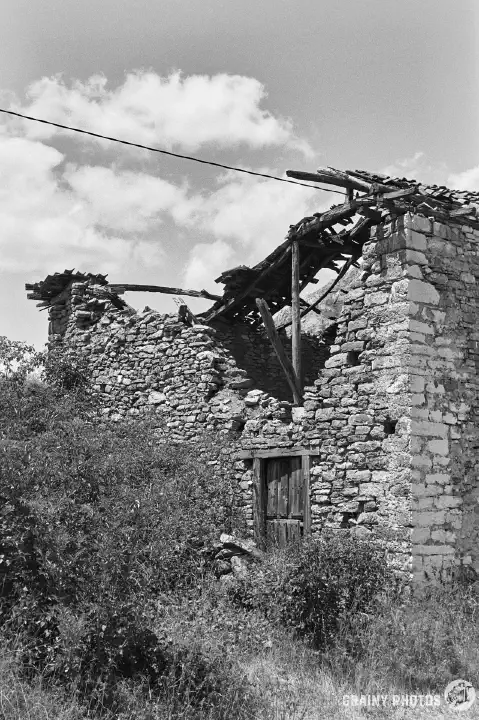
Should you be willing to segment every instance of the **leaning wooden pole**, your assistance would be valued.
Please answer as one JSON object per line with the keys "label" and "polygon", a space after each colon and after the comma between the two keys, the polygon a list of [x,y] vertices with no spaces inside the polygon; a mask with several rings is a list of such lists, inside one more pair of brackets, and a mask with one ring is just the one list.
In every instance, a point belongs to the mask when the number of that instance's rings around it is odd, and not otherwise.
{"label": "leaning wooden pole", "polygon": [[293,395],[293,400],[295,405],[300,405],[302,401],[301,392],[298,386],[295,373],[292,365],[286,354],[280,338],[276,330],[272,316],[266,301],[260,298],[256,298],[256,303],[262,318],[266,332],[282,368]]}
{"label": "leaning wooden pole", "polygon": [[292,260],[291,266],[292,270],[291,281],[292,317],[292,358],[293,366],[296,377],[296,382],[300,395],[302,394],[301,353],[301,313],[300,298],[299,294],[300,290],[300,259],[299,242],[296,238],[292,243],[292,252],[291,256]]}

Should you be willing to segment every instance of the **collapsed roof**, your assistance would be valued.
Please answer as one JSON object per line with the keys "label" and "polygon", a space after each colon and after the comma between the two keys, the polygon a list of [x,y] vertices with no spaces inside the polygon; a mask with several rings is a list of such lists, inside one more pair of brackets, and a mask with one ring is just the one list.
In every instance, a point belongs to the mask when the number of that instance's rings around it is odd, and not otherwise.
{"label": "collapsed roof", "polygon": [[[479,192],[449,190],[446,186],[425,185],[411,179],[387,176],[361,171],[343,171],[327,168],[314,173],[298,171],[287,171],[288,177],[341,187],[345,190],[345,203],[333,206],[325,212],[313,214],[290,226],[286,239],[263,260],[252,268],[242,265],[222,273],[216,281],[225,285],[221,298],[205,291],[184,290],[157,286],[127,285],[108,285],[105,275],[86,274],[67,270],[49,276],[43,281],[26,285],[26,290],[34,291],[26,297],[41,301],[40,306],[45,307],[72,281],[87,281],[106,286],[112,295],[128,289],[198,296],[216,300],[211,308],[199,316],[204,323],[220,318],[230,321],[236,320],[256,324],[261,322],[256,303],[257,297],[266,300],[273,314],[291,303],[291,250],[293,242],[297,241],[300,251],[299,276],[299,291],[315,281],[316,274],[323,268],[334,269],[338,274],[338,281],[360,257],[363,244],[368,240],[370,227],[392,216],[412,212],[443,222],[463,224],[478,228],[477,211],[479,207]],[[301,315],[315,309],[301,298],[303,309]],[[340,270],[337,262],[349,260]],[[319,304],[321,298],[313,304]]]}
{"label": "collapsed roof", "polygon": [[[256,319],[255,297],[266,299],[273,313],[290,303],[291,295],[290,255],[292,240],[298,240],[301,248],[300,290],[310,283],[321,268],[330,268],[340,272],[335,263],[349,255],[354,261],[361,256],[361,247],[369,236],[369,227],[379,222],[388,215],[398,215],[409,211],[442,221],[455,222],[479,227],[476,216],[479,199],[479,192],[449,190],[446,186],[427,185],[405,178],[395,178],[363,171],[339,171],[328,167],[317,172],[287,171],[287,177],[343,187],[348,195],[345,203],[333,206],[328,211],[305,217],[290,227],[286,240],[262,261],[252,268],[241,266],[223,273],[217,280],[225,285],[223,298],[202,316],[206,321],[218,317]],[[344,227],[339,233],[334,229],[338,224]],[[363,217],[354,224],[358,215]]]}

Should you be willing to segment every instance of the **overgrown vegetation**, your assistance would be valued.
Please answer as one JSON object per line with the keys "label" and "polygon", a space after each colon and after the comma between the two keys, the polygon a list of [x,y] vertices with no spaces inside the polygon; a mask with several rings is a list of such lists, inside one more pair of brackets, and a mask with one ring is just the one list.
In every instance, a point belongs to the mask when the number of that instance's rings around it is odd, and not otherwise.
{"label": "overgrown vegetation", "polygon": [[[270,553],[267,562],[254,566],[246,579],[229,585],[216,580],[210,566],[210,549],[221,531],[245,533],[234,486],[214,466],[204,463],[200,449],[163,443],[154,417],[127,423],[106,423],[96,414],[94,398],[87,392],[88,374],[78,361],[59,352],[47,359],[26,346],[0,338],[0,614],[2,649],[0,656],[0,717],[10,720],[50,718],[83,720],[87,718],[152,719],[342,718],[367,716],[341,705],[343,694],[441,692],[448,681],[462,676],[479,687],[479,605],[477,584],[438,589],[423,598],[403,599],[381,552],[366,543],[333,534]],[[205,437],[198,440],[209,458],[222,455],[222,445]]]}

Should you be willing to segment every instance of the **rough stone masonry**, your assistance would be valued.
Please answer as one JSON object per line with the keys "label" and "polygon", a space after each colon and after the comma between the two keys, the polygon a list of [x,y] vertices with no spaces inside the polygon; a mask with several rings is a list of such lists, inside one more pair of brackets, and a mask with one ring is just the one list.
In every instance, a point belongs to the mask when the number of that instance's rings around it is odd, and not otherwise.
{"label": "rough stone masonry", "polygon": [[105,296],[105,285],[89,274],[80,282],[72,280],[50,302],[50,342],[61,343],[86,357],[104,415],[112,419],[138,415],[149,406],[165,420],[170,440],[195,440],[203,431],[228,436],[232,448],[224,469],[238,481],[248,525],[253,532],[253,457],[258,451],[300,448],[310,455],[310,500],[312,533],[327,527],[350,530],[361,537],[374,537],[386,545],[391,564],[420,583],[460,565],[479,571],[479,485],[477,455],[479,448],[479,330],[477,318],[479,299],[479,231],[464,225],[438,223],[421,215],[408,213],[372,228],[357,272],[341,298],[341,308],[335,323],[335,337],[304,335],[303,352],[306,380],[303,407],[293,407],[282,371],[263,332],[246,325],[219,322],[189,326],[176,317],[149,310],[139,313],[117,309]]}

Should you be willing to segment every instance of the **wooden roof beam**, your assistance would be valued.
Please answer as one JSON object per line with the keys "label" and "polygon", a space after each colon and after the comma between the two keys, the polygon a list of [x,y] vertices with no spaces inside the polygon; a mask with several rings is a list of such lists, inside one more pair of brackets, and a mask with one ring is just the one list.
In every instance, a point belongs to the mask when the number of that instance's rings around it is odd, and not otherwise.
{"label": "wooden roof beam", "polygon": [[347,190],[355,190],[368,193],[375,192],[395,191],[399,188],[380,183],[372,183],[360,178],[351,176],[346,172],[330,168],[319,168],[316,173],[290,170],[286,171],[287,177],[300,180],[306,180],[312,182],[319,182],[343,188]]}
{"label": "wooden roof beam", "polygon": [[217,308],[214,308],[203,315],[205,321],[207,322],[212,320],[230,310],[241,303],[261,282],[265,278],[275,269],[280,266],[285,259],[291,254],[291,243],[288,239],[283,245],[285,246],[281,254],[277,257],[275,261],[266,266],[249,285],[240,292],[234,297]]}
{"label": "wooden roof beam", "polygon": [[116,283],[114,284],[109,284],[108,287],[112,292],[119,294],[128,291],[155,292],[167,294],[180,295],[199,297],[211,300],[218,301],[222,299],[221,296],[210,293],[205,290],[197,291],[163,286],[132,284]]}

